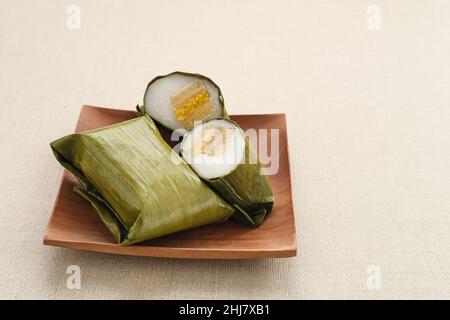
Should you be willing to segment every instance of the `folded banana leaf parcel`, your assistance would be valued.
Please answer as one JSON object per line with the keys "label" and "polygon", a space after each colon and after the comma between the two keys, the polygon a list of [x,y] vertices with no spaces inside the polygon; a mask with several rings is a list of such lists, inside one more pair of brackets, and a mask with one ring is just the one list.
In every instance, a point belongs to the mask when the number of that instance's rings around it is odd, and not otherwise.
{"label": "folded banana leaf parcel", "polygon": [[93,206],[105,225],[121,245],[128,245],[184,230],[213,223],[226,221],[233,213],[235,209],[216,194],[190,167],[186,162],[179,157],[163,139],[153,121],[147,114],[139,117],[99,129],[69,135],[51,143],[51,147],[57,160],[78,179],[79,184],[74,190]]}

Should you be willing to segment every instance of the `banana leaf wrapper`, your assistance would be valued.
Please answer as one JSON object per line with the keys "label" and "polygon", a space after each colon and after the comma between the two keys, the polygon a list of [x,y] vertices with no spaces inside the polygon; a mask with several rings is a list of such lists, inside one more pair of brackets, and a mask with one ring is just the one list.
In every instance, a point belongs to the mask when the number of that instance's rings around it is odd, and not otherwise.
{"label": "banana leaf wrapper", "polygon": [[121,245],[128,245],[180,231],[213,223],[226,221],[235,210],[212,191],[164,141],[154,123],[149,116],[145,115],[140,117],[106,127],[81,133],[72,134],[55,141],[50,144],[56,158],[63,166],[77,177],[79,184],[74,190],[92,205],[105,225]]}
{"label": "banana leaf wrapper", "polygon": [[230,173],[224,176],[214,179],[203,179],[219,195],[236,209],[233,218],[246,222],[254,227],[258,227],[267,217],[272,210],[274,202],[274,197],[267,175],[263,174],[263,169],[258,157],[253,152],[246,138],[245,153],[246,162],[240,164]]}

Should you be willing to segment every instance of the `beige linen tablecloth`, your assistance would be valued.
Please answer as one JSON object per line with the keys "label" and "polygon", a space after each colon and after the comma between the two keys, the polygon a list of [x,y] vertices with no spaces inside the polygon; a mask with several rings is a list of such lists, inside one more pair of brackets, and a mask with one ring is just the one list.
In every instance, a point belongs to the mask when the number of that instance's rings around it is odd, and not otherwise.
{"label": "beige linen tablecloth", "polygon": [[[199,298],[450,298],[450,1],[79,1],[34,1],[0,0],[0,298]],[[174,70],[194,71],[208,75],[221,85],[229,112],[233,114],[286,112],[298,232],[298,257],[252,261],[196,261],[107,255],[43,246],[42,239],[63,171],[50,152],[48,142],[73,131],[82,104],[130,108],[141,102],[146,83],[153,77]],[[70,290],[66,285],[69,265],[79,265],[81,273],[81,289]]]}

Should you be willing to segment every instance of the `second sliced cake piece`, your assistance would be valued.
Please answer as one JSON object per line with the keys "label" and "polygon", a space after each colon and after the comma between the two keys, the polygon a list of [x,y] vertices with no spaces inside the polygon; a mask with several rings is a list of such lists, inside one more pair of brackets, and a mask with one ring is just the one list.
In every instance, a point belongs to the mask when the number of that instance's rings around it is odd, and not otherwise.
{"label": "second sliced cake piece", "polygon": [[191,166],[198,176],[207,182],[211,187],[237,210],[235,217],[243,219],[255,227],[260,225],[272,209],[274,200],[273,194],[267,177],[262,171],[261,163],[250,149],[249,144],[242,129],[233,121],[226,119],[213,119],[197,125],[185,135],[181,145],[181,156]]}

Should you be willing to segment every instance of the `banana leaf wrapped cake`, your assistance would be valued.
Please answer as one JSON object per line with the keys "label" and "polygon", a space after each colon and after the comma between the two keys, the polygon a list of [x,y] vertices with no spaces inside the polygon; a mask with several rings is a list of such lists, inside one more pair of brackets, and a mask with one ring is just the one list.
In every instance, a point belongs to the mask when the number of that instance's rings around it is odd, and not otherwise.
{"label": "banana leaf wrapped cake", "polygon": [[175,152],[164,141],[151,118],[147,114],[133,119],[91,131],[69,135],[51,143],[51,147],[57,160],[78,178],[79,184],[75,189],[78,194],[91,203],[108,229],[115,237],[120,245],[128,245],[184,230],[212,223],[226,221],[236,210],[209,188]]}
{"label": "banana leaf wrapped cake", "polygon": [[137,110],[142,114],[148,114],[161,125],[172,130],[184,130],[185,135],[181,147],[181,154],[183,158],[204,181],[236,210],[234,217],[244,221],[255,227],[259,226],[266,218],[273,208],[274,198],[268,179],[264,172],[258,157],[254,154],[244,133],[235,122],[230,121],[224,105],[224,101],[220,88],[210,79],[202,75],[182,72],[175,72],[170,74],[157,77],[148,84],[144,97],[144,104]]}
{"label": "banana leaf wrapped cake", "polygon": [[212,119],[197,125],[186,134],[181,144],[181,156],[207,184],[236,209],[235,217],[248,223],[255,227],[260,225],[271,211],[273,206],[274,198],[267,176],[263,174],[261,164],[251,149],[243,131],[235,122],[227,119]]}

